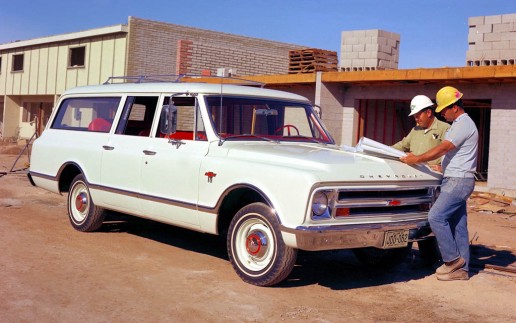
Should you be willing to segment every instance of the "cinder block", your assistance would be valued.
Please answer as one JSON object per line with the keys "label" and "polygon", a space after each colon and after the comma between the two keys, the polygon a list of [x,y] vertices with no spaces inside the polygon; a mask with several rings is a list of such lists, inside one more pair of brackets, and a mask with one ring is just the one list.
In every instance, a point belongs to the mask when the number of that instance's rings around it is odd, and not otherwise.
{"label": "cinder block", "polygon": [[353,59],[352,62],[352,67],[360,67],[364,66],[364,61],[366,60],[362,59]]}
{"label": "cinder block", "polygon": [[341,66],[346,67],[351,67],[352,65],[352,59],[341,59],[340,64]]}
{"label": "cinder block", "polygon": [[481,50],[479,51],[485,50],[489,50],[494,49],[493,46],[499,42],[481,42],[476,44],[475,45],[474,49],[477,50]]}
{"label": "cinder block", "polygon": [[350,59],[354,59],[359,57],[359,52],[344,52],[346,53],[341,53],[341,55],[343,58]]}
{"label": "cinder block", "polygon": [[484,59],[495,60],[497,60],[501,58],[500,55],[500,50],[486,50],[488,51],[484,51],[485,55]]}
{"label": "cinder block", "polygon": [[386,53],[388,54],[392,54],[392,47],[385,45],[380,45],[380,52]]}
{"label": "cinder block", "polygon": [[361,52],[365,51],[365,44],[363,43],[359,44],[357,44],[352,46],[352,51],[355,52]]}
{"label": "cinder block", "polygon": [[[514,49],[512,50],[516,49],[516,40],[510,40],[510,49]],[[516,56],[515,54],[514,56]]]}
{"label": "cinder block", "polygon": [[502,33],[500,37],[502,41],[507,40],[516,40],[516,33],[514,32],[511,32],[507,33]]}
{"label": "cinder block", "polygon": [[375,43],[373,44],[366,44],[365,49],[366,51],[371,52],[378,52],[379,50],[379,44]]}
{"label": "cinder block", "polygon": [[342,45],[341,47],[341,51],[344,52],[349,52],[353,51],[353,45]]}
{"label": "cinder block", "polygon": [[488,42],[498,41],[502,40],[502,33],[490,33],[488,34],[483,34],[483,41]]}
{"label": "cinder block", "polygon": [[374,43],[381,45],[387,45],[387,38],[383,37],[377,37],[375,38],[373,37],[371,42]]}
{"label": "cinder block", "polygon": [[373,29],[371,30],[366,30],[366,36],[371,37],[377,37],[379,36],[379,32],[381,32],[377,29]]}
{"label": "cinder block", "polygon": [[471,60],[473,61],[480,60],[486,55],[481,51],[467,51],[466,54],[466,60]]}
{"label": "cinder block", "polygon": [[502,23],[502,15],[494,15],[492,16],[485,16],[484,21],[485,24],[498,24]]}
{"label": "cinder block", "polygon": [[516,14],[506,14],[502,15],[502,23],[511,22],[516,22]]}
{"label": "cinder block", "polygon": [[372,67],[374,66],[375,68],[378,64],[378,60],[373,58],[369,58],[364,60],[364,66]]}
{"label": "cinder block", "polygon": [[367,37],[367,31],[365,30],[354,30],[353,32],[352,30],[353,37],[358,38]]}
{"label": "cinder block", "polygon": [[475,17],[469,17],[468,20],[468,25],[470,26],[474,26],[484,24],[484,16],[479,16]]}
{"label": "cinder block", "polygon": [[[505,41],[487,43],[486,44],[492,45],[492,49],[499,50],[506,50],[510,49],[510,41],[508,40],[503,40]],[[516,53],[512,53],[515,54],[516,57]]]}
{"label": "cinder block", "polygon": [[492,33],[493,31],[493,24],[484,24],[482,25],[477,25],[476,28],[476,33]]}
{"label": "cinder block", "polygon": [[471,31],[468,35],[468,43],[476,43],[483,42],[484,40],[484,34],[480,33],[471,33]]}
{"label": "cinder block", "polygon": [[359,58],[370,59],[377,59],[378,55],[378,52],[376,51],[366,51],[359,54]]}
{"label": "cinder block", "polygon": [[515,50],[507,49],[502,49],[504,50],[500,50],[500,58],[503,59],[507,59],[516,58],[516,52]]}
{"label": "cinder block", "polygon": [[388,39],[387,40],[387,46],[390,46],[392,48],[397,48],[399,42],[394,39],[390,38]]}
{"label": "cinder block", "polygon": [[493,32],[512,32],[514,27],[514,23],[512,22],[507,22],[509,23],[494,24],[493,27]]}
{"label": "cinder block", "polygon": [[358,38],[350,37],[348,38],[343,38],[341,42],[342,44],[347,45],[354,45],[359,43],[359,39]]}
{"label": "cinder block", "polygon": [[363,37],[358,38],[358,43],[361,44],[368,44],[373,43],[373,37],[365,36]]}

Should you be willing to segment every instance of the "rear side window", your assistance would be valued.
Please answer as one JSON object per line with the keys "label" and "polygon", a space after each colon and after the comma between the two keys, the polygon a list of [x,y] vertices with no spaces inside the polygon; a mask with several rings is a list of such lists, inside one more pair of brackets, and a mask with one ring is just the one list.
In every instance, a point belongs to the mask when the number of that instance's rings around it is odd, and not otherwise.
{"label": "rear side window", "polygon": [[53,129],[60,129],[97,132],[109,132],[121,98],[119,97],[87,97],[85,98],[72,98],[63,100],[55,117],[51,127]]}

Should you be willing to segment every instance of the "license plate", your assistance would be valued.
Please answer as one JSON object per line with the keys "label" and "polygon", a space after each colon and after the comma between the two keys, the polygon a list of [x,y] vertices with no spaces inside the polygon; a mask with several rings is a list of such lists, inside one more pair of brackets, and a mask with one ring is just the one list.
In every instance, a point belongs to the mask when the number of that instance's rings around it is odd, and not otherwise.
{"label": "license plate", "polygon": [[389,231],[385,232],[384,240],[383,244],[383,248],[395,248],[404,247],[408,245],[408,241],[409,231],[407,230],[398,230],[394,231]]}

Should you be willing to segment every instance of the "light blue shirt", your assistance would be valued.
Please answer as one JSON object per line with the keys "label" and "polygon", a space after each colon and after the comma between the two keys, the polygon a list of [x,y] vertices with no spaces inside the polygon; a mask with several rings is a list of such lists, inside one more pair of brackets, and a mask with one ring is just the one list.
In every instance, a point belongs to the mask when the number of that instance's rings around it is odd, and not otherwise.
{"label": "light blue shirt", "polygon": [[450,141],[456,148],[451,150],[444,155],[442,165],[444,173],[443,177],[449,177],[472,178],[476,172],[478,144],[478,131],[475,124],[468,114],[464,113],[455,120],[445,135],[445,140]]}

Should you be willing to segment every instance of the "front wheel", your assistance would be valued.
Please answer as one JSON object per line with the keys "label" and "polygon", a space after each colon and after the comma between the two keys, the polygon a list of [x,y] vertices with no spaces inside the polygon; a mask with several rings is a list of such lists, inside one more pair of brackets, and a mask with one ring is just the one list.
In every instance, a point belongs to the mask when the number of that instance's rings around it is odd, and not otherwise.
{"label": "front wheel", "polygon": [[297,249],[286,246],[282,238],[279,228],[279,223],[271,208],[262,203],[253,203],[242,208],[231,221],[227,237],[227,246],[229,259],[234,269],[241,279],[248,283],[259,286],[270,286],[278,283],[285,279],[290,273],[294,267],[297,255]]}
{"label": "front wheel", "polygon": [[68,196],[68,213],[71,224],[76,230],[84,232],[89,232],[98,230],[102,225],[105,215],[104,209],[97,207],[92,200],[87,183],[83,175],[81,174],[74,178],[71,184]]}

